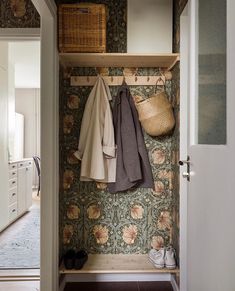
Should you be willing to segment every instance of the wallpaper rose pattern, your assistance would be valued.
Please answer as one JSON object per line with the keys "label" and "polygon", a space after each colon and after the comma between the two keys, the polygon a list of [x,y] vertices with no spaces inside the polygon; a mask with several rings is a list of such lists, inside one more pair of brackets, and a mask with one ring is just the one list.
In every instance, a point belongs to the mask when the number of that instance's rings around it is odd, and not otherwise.
{"label": "wallpaper rose pattern", "polygon": [[[174,226],[174,198],[175,192],[174,188],[177,178],[174,171],[177,164],[177,147],[174,143],[178,142],[177,133],[159,138],[152,138],[146,134],[144,135],[155,182],[155,189],[142,189],[138,188],[134,190],[116,194],[110,194],[106,189],[107,184],[91,182],[79,182],[80,162],[72,155],[77,148],[82,117],[86,101],[92,88],[88,87],[71,87],[69,81],[69,75],[96,75],[97,73],[94,68],[74,68],[71,72],[61,70],[60,111],[61,120],[60,133],[60,173],[61,177],[60,204],[60,232],[62,244],[62,254],[69,248],[84,248],[90,253],[147,253],[150,248],[159,248],[173,243]],[[155,86],[130,86],[132,95],[147,98],[154,92]],[[101,73],[108,75],[119,75],[133,73],[133,70],[120,68],[105,68]],[[167,80],[165,89],[172,103],[178,102],[172,94],[172,72],[165,72]],[[136,75],[156,75],[161,73],[155,68],[141,68],[134,70]],[[115,97],[118,87],[110,87],[112,96]],[[160,86],[156,89],[161,90]]]}
{"label": "wallpaper rose pattern", "polygon": [[40,27],[40,16],[30,0],[1,0],[0,3],[0,27],[3,28],[36,28]]}

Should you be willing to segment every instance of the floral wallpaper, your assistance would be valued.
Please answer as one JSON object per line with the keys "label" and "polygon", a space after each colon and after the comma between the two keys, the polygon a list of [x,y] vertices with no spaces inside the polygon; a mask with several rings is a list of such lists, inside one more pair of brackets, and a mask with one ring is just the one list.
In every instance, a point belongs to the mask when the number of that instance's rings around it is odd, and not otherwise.
{"label": "floral wallpaper", "polygon": [[[176,161],[180,160],[179,159],[179,142],[180,144],[179,135],[180,113],[180,65],[178,62],[172,71],[172,93],[176,119],[176,125],[173,137],[173,150],[176,154]],[[176,162],[173,167],[175,174],[174,187],[172,218],[173,222],[172,233],[172,243],[176,251],[177,256],[178,260],[178,266],[179,264],[180,255],[179,250],[179,218],[180,214],[179,203],[180,194],[179,177],[179,168]],[[180,16],[188,0],[174,0],[173,5],[173,18],[174,16],[173,23],[173,52],[180,52]],[[179,273],[175,275],[176,281],[180,286],[180,275]]]}
{"label": "floral wallpaper", "polygon": [[[159,138],[153,138],[145,134],[145,140],[153,173],[155,184],[155,189],[142,189],[138,188],[134,190],[116,194],[110,194],[106,189],[106,184],[90,182],[79,182],[80,168],[80,162],[72,155],[77,148],[82,117],[86,102],[92,87],[71,87],[69,77],[71,75],[97,75],[95,68],[74,68],[69,73],[61,70],[60,111],[60,182],[60,220],[61,252],[63,253],[70,248],[84,248],[90,253],[147,253],[150,248],[159,248],[173,243],[174,225],[174,210],[175,196],[174,183],[179,179],[175,175],[175,168],[177,164],[177,133]],[[138,75],[152,75],[161,74],[157,68],[140,68],[133,70],[118,68],[105,68],[102,73],[108,75],[118,75],[134,73]],[[146,98],[154,92],[155,86],[130,86],[132,96]],[[167,80],[165,88],[171,102],[175,105],[178,97],[172,94],[172,72],[164,72]],[[110,87],[112,95],[115,99],[118,87]]]}
{"label": "floral wallpaper", "polygon": [[[73,75],[97,75],[95,68],[74,68],[67,70],[61,68],[60,73],[60,244],[61,257],[66,250],[72,248],[76,249],[83,248],[90,253],[146,253],[152,248],[158,248],[172,244],[176,249],[178,255],[179,223],[179,184],[178,180],[179,120],[179,67],[176,66],[172,72],[163,72],[167,80],[165,89],[174,108],[176,119],[176,126],[171,135],[159,138],[153,138],[144,133],[155,183],[154,189],[142,189],[138,188],[134,190],[116,194],[110,194],[106,188],[107,184],[91,182],[80,182],[80,162],[72,155],[77,148],[82,117],[86,102],[92,87],[71,87],[69,77]],[[109,52],[126,52],[126,1],[92,1],[92,2],[107,4],[109,9],[108,18],[108,31],[107,43]],[[101,73],[105,75],[126,75],[130,74],[145,75],[160,74],[159,68],[140,68],[136,69],[118,68],[103,68]],[[156,89],[152,86],[130,86],[131,92],[134,98],[148,98]],[[110,87],[114,101],[118,87]],[[63,1],[63,3],[71,3],[76,1]],[[114,21],[112,25],[109,24]]]}
{"label": "floral wallpaper", "polygon": [[0,28],[36,28],[40,27],[40,16],[30,0],[1,0],[0,3]]}
{"label": "floral wallpaper", "polygon": [[112,0],[91,0],[87,1],[81,0],[56,0],[57,5],[60,4],[66,4],[84,2],[96,3],[101,4],[105,4],[107,9],[107,52],[127,52],[127,13],[127,0],[118,0],[120,1]]}
{"label": "floral wallpaper", "polygon": [[174,107],[174,111],[176,119],[176,123],[174,133],[172,137],[172,151],[175,156],[175,161],[172,165],[173,172],[175,173],[175,178],[173,182],[173,192],[174,190],[173,198],[172,221],[173,219],[172,230],[172,244],[176,251],[177,257],[179,259],[179,214],[180,216],[179,209],[179,167],[178,163],[179,159],[179,142],[180,144],[179,136],[180,114],[180,101],[179,76],[180,78],[179,69],[178,63],[172,70],[172,103]]}

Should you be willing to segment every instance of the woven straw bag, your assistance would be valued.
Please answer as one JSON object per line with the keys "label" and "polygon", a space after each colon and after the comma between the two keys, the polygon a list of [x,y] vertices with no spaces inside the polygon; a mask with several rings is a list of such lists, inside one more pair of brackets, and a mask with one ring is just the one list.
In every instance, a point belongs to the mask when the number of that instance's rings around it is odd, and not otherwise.
{"label": "woven straw bag", "polygon": [[175,124],[175,120],[172,107],[167,97],[165,92],[161,92],[156,94],[156,93],[149,98],[136,103],[136,106],[141,124],[143,128],[149,135],[154,136],[159,136],[168,134],[173,128]]}

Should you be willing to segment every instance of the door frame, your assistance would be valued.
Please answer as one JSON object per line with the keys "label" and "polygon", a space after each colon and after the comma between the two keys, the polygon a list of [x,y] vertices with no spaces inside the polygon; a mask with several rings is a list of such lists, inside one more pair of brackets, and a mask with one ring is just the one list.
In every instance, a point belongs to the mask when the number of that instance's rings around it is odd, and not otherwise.
{"label": "door frame", "polygon": [[[180,160],[187,160],[187,137],[189,133],[188,123],[184,121],[188,119],[188,113],[189,79],[190,59],[189,61],[190,39],[190,20],[191,0],[189,0],[185,7],[180,17],[180,156]],[[188,204],[187,195],[187,182],[185,178],[183,178],[182,173],[186,170],[184,165],[184,167],[180,167],[180,229],[180,291],[187,291],[187,202]]]}
{"label": "door frame", "polygon": [[57,48],[57,8],[53,0],[31,0],[41,16],[41,25],[40,29],[41,35],[41,170],[42,174],[41,179],[41,253],[40,291],[54,291],[58,290],[59,282],[59,266],[58,262],[59,228],[58,210],[59,204],[59,97],[59,60]]}
{"label": "door frame", "polygon": [[40,237],[40,245],[41,249],[40,260],[40,291],[57,291],[59,287],[58,249],[59,241],[59,221],[58,217],[59,197],[59,97],[59,60],[57,48],[57,8],[53,0],[32,0],[32,2],[39,13],[41,18],[41,25],[40,29],[23,29],[7,28],[0,29],[0,40],[25,40],[40,39],[41,43],[41,96],[40,100],[41,104],[41,180],[41,213],[40,218],[41,222]]}

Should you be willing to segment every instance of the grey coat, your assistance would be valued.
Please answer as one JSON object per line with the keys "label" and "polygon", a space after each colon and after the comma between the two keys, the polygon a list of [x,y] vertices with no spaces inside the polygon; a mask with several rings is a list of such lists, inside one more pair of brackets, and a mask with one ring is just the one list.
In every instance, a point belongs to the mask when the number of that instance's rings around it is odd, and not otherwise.
{"label": "grey coat", "polygon": [[138,114],[134,104],[134,102],[127,85],[122,85],[119,89],[115,102],[113,112],[114,127],[117,150],[117,158],[116,181],[115,183],[110,183],[108,187],[111,193],[115,193],[121,191],[125,191],[134,187],[147,188],[153,188],[154,185],[152,173],[145,144],[141,126],[138,118]]}

